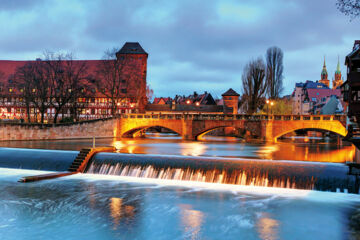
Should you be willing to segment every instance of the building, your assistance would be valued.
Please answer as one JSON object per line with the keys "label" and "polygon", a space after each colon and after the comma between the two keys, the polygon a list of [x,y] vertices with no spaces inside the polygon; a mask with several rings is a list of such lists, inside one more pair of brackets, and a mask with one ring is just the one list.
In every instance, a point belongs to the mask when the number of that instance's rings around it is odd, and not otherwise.
{"label": "building", "polygon": [[348,103],[348,116],[351,118],[355,117],[355,121],[360,125],[360,40],[355,40],[352,52],[347,55],[345,61],[347,68],[347,80],[341,87],[342,92],[344,100]]}
{"label": "building", "polygon": [[[321,72],[321,79],[317,81],[312,81],[308,80],[304,83],[296,83],[295,88],[291,96],[292,98],[292,113],[296,115],[301,114],[301,115],[308,114],[316,114],[321,112],[321,108],[327,103],[328,103],[330,99],[334,97],[338,99],[343,107],[344,105],[342,100],[340,87],[343,83],[342,75],[341,73],[339,59],[332,83],[332,88],[329,87],[330,82],[328,76],[326,65],[325,58],[324,59],[323,68]],[[337,113],[341,110],[344,111],[344,108],[338,108]],[[334,100],[330,101],[333,105]]]}
{"label": "building", "polygon": [[193,94],[186,96],[177,95],[173,98],[155,98],[152,104],[148,104],[146,107],[146,112],[157,113],[170,113],[174,112],[191,113],[207,113],[211,114],[218,113],[216,114],[225,113],[233,113],[235,110],[237,114],[238,100],[239,95],[233,90],[229,89],[225,94],[221,100],[215,100],[210,93],[206,91],[202,94],[195,92]]}
{"label": "building", "polygon": [[[148,55],[138,42],[126,42],[123,46],[116,54],[116,59],[104,60],[65,60],[60,62],[59,66],[64,69],[71,64],[74,69],[84,68],[83,75],[83,80],[87,82],[82,84],[81,94],[64,106],[59,114],[59,118],[69,117],[75,115],[80,119],[94,119],[107,117],[122,113],[139,112],[144,112],[146,103],[146,87],[147,61]],[[31,116],[32,121],[38,119],[39,109],[35,102],[27,103],[25,94],[26,90],[24,83],[17,81],[18,71],[23,67],[29,65],[35,65],[47,61],[51,64],[56,62],[56,60],[44,60],[38,59],[34,61],[20,61],[0,60],[0,119],[22,119],[26,120],[27,116]],[[47,93],[48,102],[46,104],[45,122],[51,122],[55,115],[57,105],[51,100],[55,99],[56,91],[52,91],[52,93]],[[105,67],[110,65],[118,67],[115,71],[118,75],[116,79],[116,84],[111,84],[111,80],[105,78],[106,74]],[[42,90],[34,88],[30,90],[34,96]],[[76,91],[69,86],[68,92]],[[28,109],[25,105],[30,105]],[[115,62],[120,64],[115,65]]]}
{"label": "building", "polygon": [[222,94],[224,107],[224,112],[229,113],[236,114],[238,113],[239,97],[240,95],[231,88]]}

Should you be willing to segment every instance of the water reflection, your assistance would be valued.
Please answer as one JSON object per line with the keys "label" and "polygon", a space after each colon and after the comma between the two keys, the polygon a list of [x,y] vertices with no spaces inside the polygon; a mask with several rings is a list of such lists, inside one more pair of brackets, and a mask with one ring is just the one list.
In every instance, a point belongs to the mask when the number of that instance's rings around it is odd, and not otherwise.
{"label": "water reflection", "polygon": [[181,223],[185,236],[186,239],[201,239],[201,227],[203,222],[204,214],[200,211],[191,209],[191,205],[185,204],[180,204],[179,207],[180,207]]}
{"label": "water reflection", "polygon": [[257,221],[256,226],[260,238],[264,240],[272,240],[279,239],[279,222],[271,217],[269,213],[265,212],[261,212],[263,213],[260,213],[260,216]]}
{"label": "water reflection", "polygon": [[199,142],[193,142],[191,143],[180,143],[181,150],[181,154],[187,156],[200,156],[204,155],[205,152],[207,147],[203,143]]}
{"label": "water reflection", "polygon": [[[279,141],[277,144],[270,144],[255,142],[250,143],[230,137],[217,137],[211,136],[205,141],[198,142],[184,141],[179,138],[172,135],[164,134],[153,134],[152,138],[130,139],[115,139],[111,138],[97,139],[96,144],[98,147],[111,145],[116,147],[120,153],[149,154],[182,155],[193,156],[208,156],[231,157],[279,160],[313,161],[322,162],[340,162],[353,161],[355,154],[355,148],[352,144],[344,142],[341,145],[331,141],[325,142],[319,139],[309,138],[308,142],[302,138],[296,138]],[[33,141],[18,141],[0,142],[0,146],[5,147],[39,148],[46,149],[78,150],[92,146],[92,139],[82,139],[80,140]],[[157,135],[162,137],[155,137]]]}
{"label": "water reflection", "polygon": [[113,219],[114,229],[116,229],[119,224],[119,222],[122,216],[122,210],[121,212],[122,204],[122,200],[123,199],[119,198],[112,197],[110,200],[110,214]]}

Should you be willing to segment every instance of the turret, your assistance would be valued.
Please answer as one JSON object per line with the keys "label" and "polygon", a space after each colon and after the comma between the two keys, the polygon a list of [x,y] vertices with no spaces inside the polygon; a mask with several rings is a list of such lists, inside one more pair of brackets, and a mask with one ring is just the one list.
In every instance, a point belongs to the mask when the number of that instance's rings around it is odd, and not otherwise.
{"label": "turret", "polygon": [[323,68],[321,74],[321,80],[319,80],[319,82],[325,84],[328,88],[329,86],[330,81],[328,79],[328,75],[326,67],[325,56],[324,58],[324,63]]}
{"label": "turret", "polygon": [[229,90],[222,94],[224,107],[224,113],[230,113],[230,110],[232,114],[237,114],[238,110],[239,97],[240,95],[231,88]]}
{"label": "turret", "polygon": [[144,51],[144,50],[138,42],[126,42],[120,50],[116,54],[117,59],[121,62],[120,69],[122,78],[121,81],[121,92],[123,93],[125,98],[128,98],[135,111],[144,112],[147,99],[146,96],[146,86],[147,64],[148,53]]}

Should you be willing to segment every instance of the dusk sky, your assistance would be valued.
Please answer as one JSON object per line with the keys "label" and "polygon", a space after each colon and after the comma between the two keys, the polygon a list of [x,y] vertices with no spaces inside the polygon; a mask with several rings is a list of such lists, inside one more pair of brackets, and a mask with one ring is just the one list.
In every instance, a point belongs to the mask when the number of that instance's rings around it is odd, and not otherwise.
{"label": "dusk sky", "polygon": [[295,81],[319,80],[325,54],[330,81],[332,80],[339,54],[342,72],[345,76],[344,56],[351,51],[355,39],[360,39],[359,18],[352,21],[337,10],[334,0],[304,0],[292,1],[288,0],[254,1],[202,1],[192,0],[172,1],[166,0],[162,1],[140,0],[126,1],[84,0],[0,0],[0,60],[33,60],[40,56],[44,50],[69,52],[73,52],[77,59],[101,59],[105,50],[121,46],[127,41],[139,42],[149,54],[147,80],[153,90],[155,96],[173,96],[177,94],[190,94],[194,91],[200,92],[207,91],[218,97],[230,87],[241,93],[241,77],[243,68],[247,61],[265,55],[267,47],[278,46],[284,51],[284,94],[290,94],[294,88]]}

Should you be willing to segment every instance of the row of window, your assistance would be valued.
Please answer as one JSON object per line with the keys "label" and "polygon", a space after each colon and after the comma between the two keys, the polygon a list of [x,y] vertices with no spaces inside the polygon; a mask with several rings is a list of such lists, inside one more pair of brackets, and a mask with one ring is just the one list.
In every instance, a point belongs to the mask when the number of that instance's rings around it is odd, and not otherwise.
{"label": "row of window", "polygon": [[[8,87],[8,92],[11,93],[13,93],[15,90],[15,88],[11,87],[9,89]],[[123,88],[119,90],[121,91],[119,92],[123,93],[127,93],[127,89],[125,88]],[[22,94],[24,92],[24,88],[20,88],[19,90]],[[34,88],[30,91],[33,93],[34,93],[38,90]],[[104,88],[100,90],[102,91],[100,92],[105,93],[106,91],[106,89]],[[95,93],[96,91],[95,89],[91,89],[92,93]],[[68,89],[68,92],[72,92],[72,89]],[[4,91],[3,90],[0,86],[0,92]],[[85,92],[85,89],[82,89],[81,92]],[[115,89],[114,92],[115,93],[116,93]],[[125,80],[121,80],[124,81],[125,83]]]}

